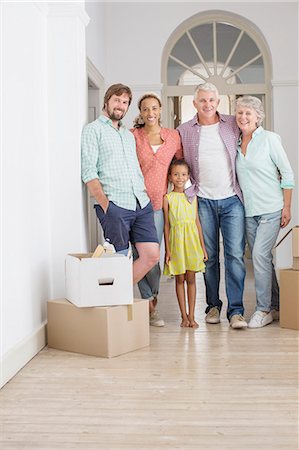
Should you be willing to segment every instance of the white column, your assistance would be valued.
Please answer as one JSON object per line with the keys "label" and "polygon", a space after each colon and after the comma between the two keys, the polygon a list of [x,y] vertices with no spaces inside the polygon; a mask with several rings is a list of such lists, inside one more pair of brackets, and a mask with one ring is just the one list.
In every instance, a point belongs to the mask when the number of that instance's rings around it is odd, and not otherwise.
{"label": "white column", "polygon": [[83,3],[57,4],[53,3],[48,5],[48,27],[47,31],[48,43],[48,120],[50,215],[52,272],[53,297],[63,297],[65,290],[64,285],[65,281],[64,264],[67,253],[86,251],[87,247],[87,232],[85,202],[81,179],[80,139],[82,128],[87,118],[87,83],[85,37],[85,28],[89,19],[85,12]]}

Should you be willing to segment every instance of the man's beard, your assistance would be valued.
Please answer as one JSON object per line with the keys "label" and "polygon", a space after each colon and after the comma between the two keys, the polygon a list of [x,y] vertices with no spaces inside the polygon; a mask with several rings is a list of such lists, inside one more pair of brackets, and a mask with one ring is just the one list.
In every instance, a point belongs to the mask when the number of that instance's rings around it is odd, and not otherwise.
{"label": "man's beard", "polygon": [[115,108],[112,110],[111,111],[108,107],[107,109],[107,113],[109,117],[112,121],[117,121],[121,120],[124,116],[125,115],[125,111],[120,110],[116,110],[116,108]]}

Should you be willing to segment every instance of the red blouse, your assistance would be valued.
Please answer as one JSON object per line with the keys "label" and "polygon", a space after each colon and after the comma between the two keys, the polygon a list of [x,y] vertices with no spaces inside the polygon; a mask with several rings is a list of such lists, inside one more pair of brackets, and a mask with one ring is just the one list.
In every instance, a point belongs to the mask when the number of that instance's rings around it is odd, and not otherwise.
{"label": "red blouse", "polygon": [[161,138],[163,142],[155,154],[153,150],[143,127],[139,128],[135,128],[131,130],[135,137],[138,160],[144,177],[146,189],[152,204],[154,210],[162,209],[163,197],[167,192],[168,180],[168,168],[174,156],[178,159],[183,159],[183,153],[179,134],[176,130],[167,128],[161,128]]}

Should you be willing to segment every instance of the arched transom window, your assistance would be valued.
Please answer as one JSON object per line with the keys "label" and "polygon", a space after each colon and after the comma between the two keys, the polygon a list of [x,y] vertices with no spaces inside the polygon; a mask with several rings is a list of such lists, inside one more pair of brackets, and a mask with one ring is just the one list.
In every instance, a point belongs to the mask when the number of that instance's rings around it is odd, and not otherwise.
{"label": "arched transom window", "polygon": [[[266,110],[270,110],[270,87],[271,75],[269,50],[261,33],[245,18],[224,12],[206,12],[193,17],[182,24],[172,35],[165,46],[162,65],[163,99],[167,106],[167,118],[168,126],[176,126],[180,123],[191,118],[194,113],[192,98],[196,86],[208,81],[216,85],[221,95],[221,104],[222,112],[233,113],[233,105],[236,97],[245,94],[258,96],[263,102]],[[269,128],[270,122],[270,116],[267,123]]]}

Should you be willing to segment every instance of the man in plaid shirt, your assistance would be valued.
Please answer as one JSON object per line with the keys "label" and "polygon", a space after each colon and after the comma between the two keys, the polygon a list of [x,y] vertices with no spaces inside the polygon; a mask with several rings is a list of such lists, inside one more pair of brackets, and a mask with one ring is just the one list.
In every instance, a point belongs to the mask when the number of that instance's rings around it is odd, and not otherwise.
{"label": "man in plaid shirt", "polygon": [[82,180],[87,186],[91,195],[99,202],[95,207],[97,216],[103,229],[105,239],[109,239],[118,252],[126,254],[130,241],[136,248],[140,257],[133,262],[133,284],[137,283],[159,260],[159,245],[154,220],[153,209],[145,189],[144,181],[137,157],[135,140],[133,134],[123,125],[121,120],[125,115],[131,102],[132,96],[130,88],[122,84],[116,84],[109,87],[105,94],[103,112],[98,119],[84,127],[82,134]]}
{"label": "man in plaid shirt", "polygon": [[227,317],[232,328],[246,328],[247,324],[244,318],[243,296],[245,273],[245,266],[243,258],[245,245],[245,222],[242,195],[236,176],[235,165],[238,138],[240,133],[234,116],[220,114],[217,110],[220,100],[217,87],[210,83],[206,83],[198,86],[195,92],[193,103],[198,112],[194,118],[178,127],[183,147],[184,157],[191,169],[191,178],[192,186],[186,189],[187,196],[191,198],[197,195],[199,215],[203,231],[204,240],[208,255],[204,277],[206,289],[206,323],[220,323],[220,314],[222,306],[222,302],[219,297],[220,269],[219,252],[219,236],[221,231],[224,249],[225,277],[226,294],[228,302]]}

